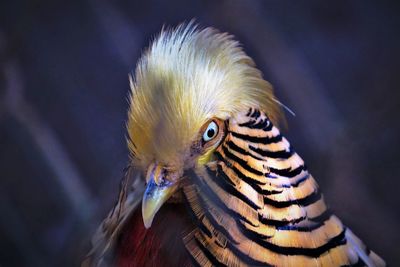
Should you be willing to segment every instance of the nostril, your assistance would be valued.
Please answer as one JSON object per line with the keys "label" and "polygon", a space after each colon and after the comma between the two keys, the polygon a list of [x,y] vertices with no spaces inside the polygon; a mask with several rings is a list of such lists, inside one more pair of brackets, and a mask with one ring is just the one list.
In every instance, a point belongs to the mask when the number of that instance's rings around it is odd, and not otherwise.
{"label": "nostril", "polygon": [[166,171],[165,169],[160,167],[160,169],[156,169],[154,173],[154,179],[155,183],[159,186],[165,182]]}

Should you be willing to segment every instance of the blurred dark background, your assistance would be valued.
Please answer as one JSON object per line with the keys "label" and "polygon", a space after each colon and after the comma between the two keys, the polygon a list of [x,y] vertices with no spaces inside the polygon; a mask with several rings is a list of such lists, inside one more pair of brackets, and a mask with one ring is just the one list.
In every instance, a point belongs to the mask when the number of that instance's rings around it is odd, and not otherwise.
{"label": "blurred dark background", "polygon": [[212,26],[235,35],[275,88],[279,98],[296,113],[296,117],[287,114],[289,125],[286,134],[318,181],[331,207],[355,233],[392,266],[400,266],[399,207],[400,203],[399,126],[400,12],[399,4],[379,1],[296,1],[252,1],[245,0],[215,1],[152,0],[148,1],[121,0],[53,1],[25,0],[0,2],[0,266],[77,266],[87,249],[90,236],[116,200],[119,182],[128,160],[128,153],[125,143],[125,126],[128,88],[128,73],[133,69],[140,54],[164,24],[172,26],[195,17],[202,26]]}

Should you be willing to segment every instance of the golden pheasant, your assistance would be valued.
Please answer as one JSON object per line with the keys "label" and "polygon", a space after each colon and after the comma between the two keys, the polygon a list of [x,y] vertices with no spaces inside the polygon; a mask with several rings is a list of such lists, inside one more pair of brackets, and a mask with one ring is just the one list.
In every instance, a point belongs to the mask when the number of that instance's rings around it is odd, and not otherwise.
{"label": "golden pheasant", "polygon": [[100,266],[107,263],[118,266],[360,266],[385,266],[384,261],[367,247],[328,209],[318,186],[302,160],[278,129],[278,121],[282,119],[280,104],[274,97],[272,88],[232,36],[210,28],[200,29],[191,23],[171,30],[163,30],[140,59],[134,77],[130,78],[131,92],[127,128],[131,160],[122,184],[117,204],[104,221],[93,240],[93,248],[83,265]]}

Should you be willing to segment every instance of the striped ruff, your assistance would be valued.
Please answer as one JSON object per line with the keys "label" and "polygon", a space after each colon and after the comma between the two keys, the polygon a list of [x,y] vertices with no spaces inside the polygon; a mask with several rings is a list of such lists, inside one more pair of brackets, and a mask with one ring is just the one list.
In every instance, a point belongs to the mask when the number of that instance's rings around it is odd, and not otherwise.
{"label": "striped ruff", "polygon": [[294,151],[289,143],[263,113],[253,109],[229,120],[225,139],[215,152],[215,160],[202,169],[198,169],[191,175],[192,183],[184,187],[184,194],[198,227],[184,238],[186,247],[195,262],[201,266],[249,266],[385,266],[383,260],[368,248],[330,212],[314,179],[307,169],[302,159]]}

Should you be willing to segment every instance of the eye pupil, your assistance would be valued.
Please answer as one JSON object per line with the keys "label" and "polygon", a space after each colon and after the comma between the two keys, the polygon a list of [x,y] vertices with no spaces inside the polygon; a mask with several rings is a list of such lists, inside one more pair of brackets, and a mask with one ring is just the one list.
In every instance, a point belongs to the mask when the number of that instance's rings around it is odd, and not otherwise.
{"label": "eye pupil", "polygon": [[202,137],[205,142],[207,142],[213,139],[217,136],[218,132],[218,125],[213,121],[212,121],[208,124],[207,128],[204,132]]}
{"label": "eye pupil", "polygon": [[207,136],[210,138],[212,138],[214,135],[215,134],[215,130],[213,129],[209,129],[207,132]]}

